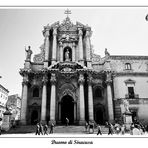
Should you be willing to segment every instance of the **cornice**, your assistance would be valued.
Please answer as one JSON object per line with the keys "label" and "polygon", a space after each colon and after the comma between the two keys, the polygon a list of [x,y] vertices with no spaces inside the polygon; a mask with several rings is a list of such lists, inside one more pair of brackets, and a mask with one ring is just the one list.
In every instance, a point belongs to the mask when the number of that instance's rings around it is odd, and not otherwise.
{"label": "cornice", "polygon": [[148,56],[136,56],[122,55],[124,56],[116,55],[112,55],[111,54],[110,59],[117,60],[148,60]]}

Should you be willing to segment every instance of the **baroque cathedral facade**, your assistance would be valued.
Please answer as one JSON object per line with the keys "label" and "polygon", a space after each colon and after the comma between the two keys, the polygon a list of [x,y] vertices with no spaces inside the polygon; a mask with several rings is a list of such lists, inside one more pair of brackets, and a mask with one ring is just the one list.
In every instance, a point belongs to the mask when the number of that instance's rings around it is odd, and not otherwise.
{"label": "baroque cathedral facade", "polygon": [[141,121],[146,123],[148,119],[148,115],[146,113],[148,110],[148,56],[118,56],[110,55],[105,48],[105,55],[102,59],[100,56],[93,53],[90,39],[92,34],[91,27],[77,22],[73,24],[68,15],[62,23],[56,22],[50,25],[44,26],[43,34],[44,38],[44,42],[40,49],[40,53],[34,56],[32,62],[31,59],[32,51],[30,45],[26,51],[26,59],[24,64],[24,68],[20,69],[20,73],[23,78],[22,87],[22,98],[21,119],[21,123],[25,125],[28,124],[35,124],[40,121],[50,123],[48,122],[53,122],[57,124],[65,124],[66,118],[68,118],[71,125],[84,125],[85,121],[91,121],[96,123],[103,124],[107,121],[113,122],[116,120],[121,122],[124,111],[124,100],[127,100],[129,104],[129,108],[133,118],[137,118]]}

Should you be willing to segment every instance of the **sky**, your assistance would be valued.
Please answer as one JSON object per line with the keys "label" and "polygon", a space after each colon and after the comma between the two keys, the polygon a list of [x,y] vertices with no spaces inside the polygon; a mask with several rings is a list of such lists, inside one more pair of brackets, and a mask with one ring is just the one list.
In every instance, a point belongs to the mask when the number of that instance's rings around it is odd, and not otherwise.
{"label": "sky", "polygon": [[[3,76],[0,79],[0,84],[9,90],[9,95],[15,94],[19,94],[21,97],[22,85],[22,78],[19,73],[19,69],[24,67],[25,53],[25,47],[30,46],[33,52],[32,59],[35,54],[41,53],[39,47],[43,44],[44,38],[42,32],[44,26],[49,25],[57,21],[61,22],[67,17],[64,13],[67,7],[38,7],[31,8],[27,7],[23,8],[19,7],[15,8],[2,8],[1,6],[0,11],[0,76]],[[94,49],[94,53],[99,55],[103,58],[105,47],[111,55],[139,55],[148,56],[148,21],[145,20],[145,18],[148,13],[148,7],[69,7],[72,13],[69,16],[71,20],[74,24],[78,21],[85,25],[88,24],[92,30],[91,43]]]}

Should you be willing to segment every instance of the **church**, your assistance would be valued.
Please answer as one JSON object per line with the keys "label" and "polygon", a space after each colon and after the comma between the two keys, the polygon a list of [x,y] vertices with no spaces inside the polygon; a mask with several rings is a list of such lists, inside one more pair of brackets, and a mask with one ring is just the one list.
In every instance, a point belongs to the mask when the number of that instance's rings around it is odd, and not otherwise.
{"label": "church", "polygon": [[[30,46],[25,50],[26,56],[24,67],[19,70],[20,74],[23,78],[22,89],[21,123],[24,125],[33,125],[40,121],[44,123],[50,123],[52,122],[58,125],[65,124],[67,117],[69,120],[69,125],[84,125],[86,121],[90,121],[104,125],[106,121],[112,122],[124,120],[122,118],[124,110],[124,101],[128,101],[128,107],[132,115],[134,121],[134,117],[143,123],[148,123],[148,68],[148,56],[129,56],[111,55],[105,48],[105,56],[101,57],[93,52],[91,42],[92,31],[90,26],[77,22],[73,24],[68,15],[67,16],[62,23],[58,22],[45,26],[43,30],[44,42],[41,46],[39,54],[34,55],[33,60],[31,62],[32,51]],[[67,9],[67,14],[70,12]]]}

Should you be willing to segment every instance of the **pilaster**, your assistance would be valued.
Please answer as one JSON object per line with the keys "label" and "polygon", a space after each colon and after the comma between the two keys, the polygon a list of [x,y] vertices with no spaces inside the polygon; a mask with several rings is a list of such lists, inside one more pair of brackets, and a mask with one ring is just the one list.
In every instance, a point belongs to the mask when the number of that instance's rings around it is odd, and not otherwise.
{"label": "pilaster", "polygon": [[26,119],[27,111],[27,106],[28,92],[28,84],[29,82],[27,74],[26,76],[24,76],[22,84],[22,97],[21,112],[21,123],[22,125],[26,125],[27,123]]}
{"label": "pilaster", "polygon": [[94,120],[94,113],[93,110],[94,112],[93,106],[94,108],[93,100],[93,96],[92,83],[92,77],[93,76],[89,75],[87,80],[88,84],[88,107],[89,117],[89,121],[93,122]]}
{"label": "pilaster", "polygon": [[45,123],[46,119],[46,115],[47,103],[47,86],[48,78],[46,74],[43,76],[43,78],[42,83],[43,81],[42,95],[42,100],[41,113],[41,119],[42,123]]}
{"label": "pilaster", "polygon": [[79,77],[79,81],[78,79],[79,85],[79,94],[80,108],[80,117],[79,124],[82,125],[85,123],[85,109],[84,94],[84,80],[85,82],[83,74],[80,74]]}
{"label": "pilaster", "polygon": [[51,74],[51,80],[50,78],[51,86],[51,96],[50,101],[51,99],[50,106],[50,122],[54,122],[55,124],[55,114],[56,100],[56,78],[55,74]]}
{"label": "pilaster", "polygon": [[52,64],[56,62],[56,58],[58,57],[56,57],[57,53],[57,28],[53,28],[53,42],[52,55]]}
{"label": "pilaster", "polygon": [[83,48],[83,44],[82,37],[83,33],[81,28],[79,28],[79,40],[78,44],[79,48],[79,61],[83,66],[84,64],[84,59]]}
{"label": "pilaster", "polygon": [[48,27],[45,32],[45,56],[44,67],[48,67],[49,58],[49,54],[50,42],[49,40],[50,32],[49,33],[50,29]]}

